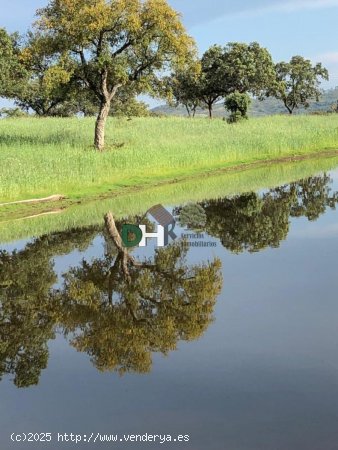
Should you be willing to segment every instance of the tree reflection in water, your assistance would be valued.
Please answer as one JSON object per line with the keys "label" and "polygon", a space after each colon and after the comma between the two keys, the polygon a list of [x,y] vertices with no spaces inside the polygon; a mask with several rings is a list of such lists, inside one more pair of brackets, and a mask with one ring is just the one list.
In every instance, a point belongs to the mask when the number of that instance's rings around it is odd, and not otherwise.
{"label": "tree reflection in water", "polygon": [[27,387],[38,383],[41,371],[46,368],[49,356],[47,342],[55,337],[55,326],[58,320],[56,307],[50,300],[50,292],[57,279],[52,258],[58,255],[67,254],[76,249],[83,250],[87,247],[97,233],[97,229],[93,228],[86,230],[82,230],[45,236],[28,244],[24,250],[10,254],[4,251],[0,251],[0,377],[5,373],[14,375],[14,382],[17,387]]}
{"label": "tree reflection in water", "polygon": [[[220,260],[196,265],[189,265],[186,261],[187,248],[182,241],[156,251],[154,257],[139,263],[131,257],[110,231],[103,233],[106,239],[114,238],[115,246],[105,245],[110,251],[103,257],[90,262],[84,260],[79,267],[71,268],[65,275],[62,289],[53,289],[56,279],[51,258],[62,253],[68,245],[67,253],[78,247],[66,234],[44,238],[28,245],[25,250],[11,254],[4,252],[0,253],[0,283],[2,287],[0,310],[0,375],[13,374],[16,387],[27,387],[38,383],[41,372],[46,367],[48,359],[48,341],[54,338],[55,329],[61,329],[76,349],[89,355],[94,365],[100,370],[116,371],[123,373],[130,371],[143,373],[151,371],[151,352],[167,353],[176,348],[178,341],[195,339],[202,335],[212,321],[214,306],[222,285]],[[87,230],[79,230],[77,238],[80,243],[82,237],[88,246],[98,230],[92,234]]]}
{"label": "tree reflection in water", "polygon": [[151,356],[152,352],[160,352],[164,354],[176,349],[178,340],[194,340],[202,335],[212,321],[214,306],[222,284],[219,260],[200,265],[187,265],[186,260],[187,247],[181,242],[156,250],[153,258],[139,263],[123,248],[110,215],[109,229],[116,245],[116,251],[90,263],[83,261],[80,267],[69,270],[65,276],[64,286],[54,297],[60,309],[60,319],[66,335],[72,335],[71,344],[78,350],[89,354],[94,365],[100,370],[116,371],[123,373],[132,371],[142,373],[149,372],[152,365]]}
{"label": "tree reflection in water", "polygon": [[[106,216],[106,229],[96,227],[45,236],[28,244],[24,250],[10,253],[0,250],[0,377],[11,373],[16,387],[27,387],[38,383],[42,370],[46,368],[49,356],[47,343],[61,330],[74,348],[89,355],[93,364],[101,371],[148,373],[152,366],[152,353],[159,352],[165,355],[176,349],[179,341],[190,341],[202,336],[212,321],[215,303],[222,286],[221,263],[219,259],[198,264],[188,264],[187,259],[187,246],[180,241],[158,251],[140,263],[123,247],[112,217]],[[205,212],[203,231],[220,239],[224,247],[235,253],[259,251],[268,247],[278,247],[288,234],[290,217],[305,217],[312,221],[317,219],[329,208],[334,208],[338,201],[338,194],[330,191],[331,178],[325,174],[260,193],[252,193],[199,203],[198,208],[184,208],[184,222],[194,224],[200,229],[202,221],[188,215],[198,211],[198,219]],[[57,277],[54,270],[53,257],[69,254],[73,250],[85,250],[99,233],[103,236],[105,252],[103,257],[88,261],[84,259],[81,264],[68,270],[63,276],[61,287],[55,288]],[[175,210],[179,216],[181,208]]]}
{"label": "tree reflection in water", "polygon": [[280,243],[287,238],[290,222],[290,217],[305,217],[312,221],[318,219],[329,208],[335,208],[338,201],[338,192],[332,193],[330,187],[331,179],[327,174],[306,179],[299,182],[272,189],[262,194],[252,193],[216,200],[207,201],[200,204],[204,209],[207,217],[205,230],[209,235],[219,238],[225,248],[237,254],[245,251],[256,252],[268,247],[278,248]]}

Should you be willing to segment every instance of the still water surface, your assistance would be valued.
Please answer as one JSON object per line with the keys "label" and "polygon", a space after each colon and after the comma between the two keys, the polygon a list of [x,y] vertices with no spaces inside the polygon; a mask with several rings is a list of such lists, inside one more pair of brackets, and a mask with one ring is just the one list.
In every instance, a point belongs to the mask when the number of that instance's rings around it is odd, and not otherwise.
{"label": "still water surface", "polygon": [[[156,254],[153,241],[145,250],[135,250],[123,270],[124,255],[117,250],[104,226],[82,229],[3,245],[0,259],[0,450],[19,448],[27,449],[182,448],[192,450],[337,450],[338,434],[338,211],[338,170],[265,191],[166,208],[177,218],[176,234],[191,234],[184,243],[180,239]],[[171,444],[56,444],[12,444],[9,439],[11,432],[93,433],[190,435],[190,442]],[[125,219],[129,223],[137,223],[141,217]]]}

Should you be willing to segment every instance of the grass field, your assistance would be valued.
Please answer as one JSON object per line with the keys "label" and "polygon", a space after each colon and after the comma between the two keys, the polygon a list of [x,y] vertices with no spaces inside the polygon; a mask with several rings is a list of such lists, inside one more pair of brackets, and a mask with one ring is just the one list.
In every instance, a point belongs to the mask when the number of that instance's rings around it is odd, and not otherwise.
{"label": "grass field", "polygon": [[277,116],[251,120],[231,126],[220,120],[172,118],[110,119],[107,128],[107,151],[101,154],[94,151],[92,147],[94,119],[18,119],[0,120],[0,203],[10,201],[60,194],[73,198],[85,198],[101,192],[120,190],[126,187],[150,185],[161,181],[177,179],[216,169],[289,156],[317,152],[327,149],[338,149],[338,115],[325,116]]}

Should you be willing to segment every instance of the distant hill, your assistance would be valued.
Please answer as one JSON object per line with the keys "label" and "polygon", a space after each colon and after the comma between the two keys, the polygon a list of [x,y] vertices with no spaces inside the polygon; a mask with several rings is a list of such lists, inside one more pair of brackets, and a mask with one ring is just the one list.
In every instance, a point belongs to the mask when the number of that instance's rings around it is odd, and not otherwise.
{"label": "distant hill", "polygon": [[[254,99],[250,108],[249,115],[253,117],[258,117],[262,116],[288,113],[282,102],[279,101],[273,98],[268,98],[262,101]],[[325,112],[331,110],[331,104],[337,104],[338,98],[338,86],[334,89],[324,91],[319,102],[311,102],[311,106],[306,110],[300,109],[295,113],[308,113],[320,111]],[[167,105],[162,105],[152,109],[153,113],[175,116],[187,116],[187,113],[184,107],[173,108]],[[227,115],[222,101],[214,107],[214,117],[223,117]],[[206,110],[198,109],[196,116],[207,116],[208,114]]]}

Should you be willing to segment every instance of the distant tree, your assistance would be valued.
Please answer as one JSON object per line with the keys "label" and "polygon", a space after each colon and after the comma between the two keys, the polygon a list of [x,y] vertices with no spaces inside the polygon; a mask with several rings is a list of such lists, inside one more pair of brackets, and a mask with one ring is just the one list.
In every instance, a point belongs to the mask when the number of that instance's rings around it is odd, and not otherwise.
{"label": "distant tree", "polygon": [[338,99],[336,102],[331,105],[331,111],[329,112],[338,113]]}
{"label": "distant tree", "polygon": [[69,78],[74,76],[82,80],[98,99],[100,105],[95,131],[94,145],[99,151],[104,149],[105,124],[114,98],[121,88],[127,88],[137,93],[146,92],[154,94],[159,92],[161,85],[160,73],[163,69],[167,70],[176,65],[182,64],[190,53],[194,51],[193,41],[186,33],[179,16],[164,0],[94,0],[50,0],[46,7],[38,11],[38,20],[36,28],[40,35],[41,44],[63,69],[63,61],[70,61],[71,65],[66,72]]}
{"label": "distant tree", "polygon": [[199,62],[195,62],[195,64],[187,66],[184,70],[180,70],[168,77],[168,85],[173,97],[173,104],[176,106],[183,105],[185,108],[189,117],[195,117],[196,111],[199,106],[201,106],[200,82],[201,68]]}
{"label": "distant tree", "polygon": [[202,102],[208,110],[210,120],[213,115],[213,107],[218,102],[227,94],[225,83],[225,74],[223,68],[223,50],[221,46],[215,45],[207,50],[202,57],[201,62],[201,70],[199,96]]}
{"label": "distant tree", "polygon": [[235,92],[227,96],[225,100],[225,108],[231,113],[228,119],[228,123],[234,123],[239,121],[243,119],[248,119],[247,112],[251,102],[250,97],[246,93],[242,94],[235,90]]}
{"label": "distant tree", "polygon": [[3,118],[18,118],[29,117],[28,114],[23,111],[22,110],[22,109],[16,107],[14,108],[1,108],[0,111],[0,117]]}
{"label": "distant tree", "polygon": [[129,95],[121,90],[114,99],[112,103],[110,115],[116,117],[146,117],[150,115],[149,106],[145,102],[141,101],[134,97]]}
{"label": "distant tree", "polygon": [[284,105],[290,114],[293,114],[294,110],[301,107],[308,108],[310,105],[310,100],[318,101],[321,93],[320,87],[320,79],[328,80],[329,76],[328,71],[319,63],[313,66],[310,60],[305,59],[301,56],[294,56],[289,63],[281,62],[276,65],[276,80],[272,87],[268,90],[268,96],[273,96],[284,103]]}
{"label": "distant tree", "polygon": [[212,113],[213,105],[230,94],[237,92],[241,94],[250,93],[260,98],[274,81],[275,75],[274,65],[270,54],[267,49],[261,47],[258,43],[254,42],[250,44],[231,42],[224,47],[218,46],[211,47],[202,58],[201,97],[209,112],[209,117],[212,117]]}
{"label": "distant tree", "polygon": [[275,67],[271,56],[268,50],[262,47],[256,42],[248,44],[235,42],[231,42],[224,48],[223,65],[222,69],[225,75],[225,91],[228,93],[238,92],[242,94],[246,93],[250,93],[255,96],[261,98],[269,86],[274,82],[275,76]]}

